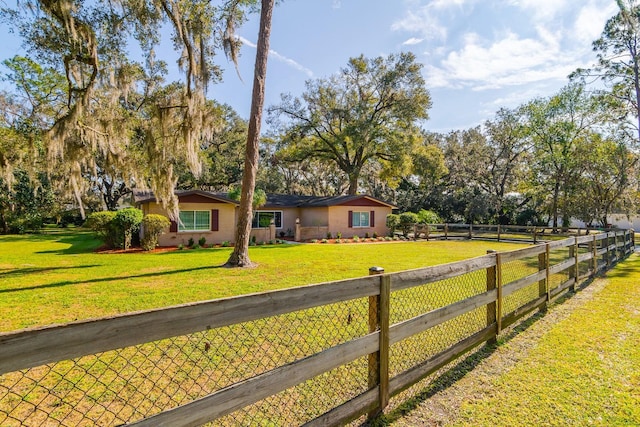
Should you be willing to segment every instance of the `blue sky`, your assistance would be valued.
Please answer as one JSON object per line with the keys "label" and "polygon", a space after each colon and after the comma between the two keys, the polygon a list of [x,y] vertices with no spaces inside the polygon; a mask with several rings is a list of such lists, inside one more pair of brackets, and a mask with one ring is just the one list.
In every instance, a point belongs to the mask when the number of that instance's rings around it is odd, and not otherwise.
{"label": "blue sky", "polygon": [[[306,79],[327,77],[346,65],[349,58],[363,54],[367,57],[384,56],[394,52],[411,51],[424,66],[423,73],[433,99],[430,118],[425,124],[426,129],[439,132],[472,127],[490,118],[500,107],[515,107],[535,97],[551,95],[568,82],[566,76],[576,68],[590,65],[596,60],[590,45],[601,33],[607,19],[617,12],[615,0],[283,0],[274,11],[265,105],[269,106],[279,101],[281,93],[302,94]],[[217,60],[226,67],[224,82],[210,87],[209,97],[231,105],[243,117],[248,118],[258,24],[258,16],[254,16],[237,32],[244,42],[239,67],[243,82],[238,78],[231,64],[221,55]],[[1,59],[24,52],[4,27],[0,27],[5,36],[0,51]],[[168,49],[162,49],[157,53],[171,64],[175,62],[176,54]],[[180,78],[176,71],[171,77]]]}

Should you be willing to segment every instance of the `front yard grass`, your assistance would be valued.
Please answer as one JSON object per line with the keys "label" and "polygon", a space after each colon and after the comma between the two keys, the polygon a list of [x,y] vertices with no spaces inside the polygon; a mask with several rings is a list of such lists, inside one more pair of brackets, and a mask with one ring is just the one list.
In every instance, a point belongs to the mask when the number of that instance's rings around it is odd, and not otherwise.
{"label": "front yard grass", "polygon": [[46,234],[19,236],[0,236],[0,333],[27,327],[48,325],[191,302],[304,285],[367,275],[370,266],[380,266],[391,272],[452,262],[485,254],[488,248],[503,251],[517,249],[521,244],[480,241],[447,241],[368,243],[333,245],[270,245],[250,248],[250,258],[260,266],[250,269],[222,269],[232,248],[217,248],[150,253],[105,254],[93,252],[100,244],[91,233],[81,230],[53,230]]}
{"label": "front yard grass", "polygon": [[597,289],[598,281],[601,287],[591,300],[571,312],[569,316],[553,326],[536,344],[527,357],[508,372],[495,378],[487,396],[481,399],[476,398],[463,405],[460,422],[454,425],[483,426],[506,425],[640,425],[640,295],[640,257],[633,255],[590,286]]}
{"label": "front yard grass", "polygon": [[496,347],[485,347],[457,363],[454,368],[421,391],[419,397],[408,403],[404,409],[390,413],[385,424],[400,427],[420,425],[467,426],[640,426],[640,269],[640,254],[633,254],[604,275],[597,278],[569,298],[561,298],[544,316],[537,314],[515,333],[507,333]]}

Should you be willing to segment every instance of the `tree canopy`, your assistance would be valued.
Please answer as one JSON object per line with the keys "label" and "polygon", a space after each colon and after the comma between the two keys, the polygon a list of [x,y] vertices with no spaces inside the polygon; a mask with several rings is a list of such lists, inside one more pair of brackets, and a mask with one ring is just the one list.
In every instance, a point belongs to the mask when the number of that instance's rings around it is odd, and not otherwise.
{"label": "tree canopy", "polygon": [[303,95],[299,98],[284,94],[280,104],[269,108],[270,122],[278,127],[280,140],[281,157],[299,161],[308,158],[323,160],[333,163],[349,178],[348,194],[357,193],[361,172],[370,162],[378,162],[381,167],[380,174],[389,181],[402,175],[407,167],[411,148],[419,139],[419,122],[428,118],[427,112],[431,105],[431,99],[421,73],[421,66],[412,53],[401,53],[369,59],[363,56],[351,58],[346,66],[339,73],[328,78],[308,81]]}
{"label": "tree canopy", "polygon": [[[109,167],[97,165],[94,159],[101,158],[109,164],[118,163],[118,169],[129,175],[118,178],[126,182],[131,175],[139,186],[150,186],[175,216],[177,211],[174,189],[177,179],[175,164],[185,164],[196,176],[200,171],[199,145],[202,139],[210,139],[215,129],[215,121],[206,105],[205,96],[207,86],[221,78],[221,70],[213,61],[217,52],[224,51],[232,60],[236,61],[239,42],[233,30],[244,21],[246,14],[255,4],[256,0],[222,0],[214,2],[199,0],[156,0],[145,2],[124,0],[115,7],[108,3],[95,2],[38,0],[21,3],[18,9],[3,9],[2,18],[16,27],[29,50],[29,57],[12,69],[14,81],[21,81],[21,92],[39,108],[46,105],[48,110],[42,112],[47,124],[40,136],[49,164],[64,163],[70,172],[68,182],[74,194],[81,195],[85,182],[82,175],[97,169],[104,171]],[[182,83],[165,83],[166,63],[157,60],[154,53],[163,26],[170,29],[178,65],[186,74]],[[139,61],[131,59],[126,51],[133,40],[143,54]],[[37,70],[45,70],[34,79],[30,77]],[[51,83],[57,85],[54,91],[46,90]],[[32,73],[18,73],[16,69]]]}

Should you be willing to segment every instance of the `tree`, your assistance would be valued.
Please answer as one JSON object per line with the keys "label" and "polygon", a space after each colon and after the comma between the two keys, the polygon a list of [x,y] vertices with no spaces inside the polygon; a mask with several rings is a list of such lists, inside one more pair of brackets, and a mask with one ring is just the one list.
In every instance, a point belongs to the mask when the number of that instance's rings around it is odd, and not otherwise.
{"label": "tree", "polygon": [[411,147],[420,139],[417,123],[428,118],[427,111],[432,103],[421,73],[421,65],[417,63],[412,53],[401,53],[382,58],[367,59],[363,56],[352,58],[341,72],[329,78],[308,81],[302,99],[283,94],[281,104],[269,108],[270,122],[280,128],[282,149],[285,158],[296,160],[314,158],[327,163],[333,163],[347,176],[349,185],[348,194],[356,194],[362,169],[370,162],[377,162],[381,165],[380,174],[384,179],[391,180],[406,174]]}
{"label": "tree", "polygon": [[621,125],[630,124],[625,119],[629,114],[636,119],[635,131],[640,133],[640,5],[636,5],[634,0],[616,0],[620,10],[616,15],[607,21],[601,37],[593,42],[593,49],[597,55],[597,63],[592,69],[578,69],[571,75],[571,79],[579,79],[591,76],[597,77],[609,87],[609,108],[618,108],[622,115],[618,120]]}
{"label": "tree", "polygon": [[572,83],[561,89],[559,93],[547,99],[538,99],[531,102],[525,107],[530,135],[532,139],[534,155],[529,165],[529,190],[537,197],[546,199],[548,203],[548,210],[554,230],[558,227],[560,216],[564,226],[568,225],[573,214],[571,200],[577,188],[577,184],[585,166],[584,159],[586,150],[584,142],[594,127],[600,124],[602,119],[599,100],[586,93],[583,84]]}
{"label": "tree", "polygon": [[[138,173],[138,185],[149,184],[175,218],[177,214],[177,200],[174,193],[176,178],[174,163],[185,162],[196,175],[200,169],[198,145],[211,129],[205,102],[205,94],[209,84],[221,79],[221,70],[212,62],[216,51],[223,50],[235,63],[239,42],[234,35],[234,28],[244,20],[246,12],[257,0],[220,0],[214,3],[207,0],[141,2],[126,0],[114,7],[108,3],[95,2],[38,0],[33,2],[20,3],[21,9],[2,9],[4,20],[15,24],[28,47],[31,58],[65,76],[64,103],[43,133],[43,142],[50,162],[64,162],[69,173],[67,182],[77,196],[82,193],[82,180],[87,170],[92,168],[96,150],[110,156],[128,173]],[[159,42],[160,29],[166,22],[173,31],[172,38],[175,49],[181,51],[178,63],[186,76],[183,84],[162,85],[166,69],[164,63],[155,59],[154,48]],[[128,59],[128,43],[136,41],[144,55],[144,63]]]}
{"label": "tree", "polygon": [[444,185],[444,178],[448,175],[449,171],[446,165],[445,156],[440,145],[442,136],[434,133],[424,133],[423,142],[415,146],[411,153],[412,170],[410,174],[404,178],[395,192],[394,201],[401,211],[418,211],[425,208],[438,209],[440,204],[434,200],[438,194],[442,193]]}
{"label": "tree", "polygon": [[232,187],[240,184],[244,161],[244,153],[247,131],[247,122],[243,119],[229,106],[225,104],[219,104],[214,101],[207,101],[207,108],[211,110],[211,129],[210,134],[207,138],[203,138],[200,144],[200,153],[203,165],[203,169],[201,175],[196,175],[184,164],[176,164],[179,177],[177,185],[178,189],[192,189],[196,188],[209,191],[227,191]]}
{"label": "tree", "polygon": [[274,4],[274,0],[262,0],[259,34],[258,38],[251,105],[244,167],[242,183],[242,189],[237,229],[236,227],[234,250],[225,265],[233,267],[249,267],[253,265],[248,255],[249,239],[252,224],[254,192],[258,166],[260,129],[264,100],[270,34],[271,30],[271,21]]}
{"label": "tree", "polygon": [[592,133],[585,141],[584,171],[579,182],[578,190],[574,200],[576,216],[587,224],[597,222],[604,227],[609,223],[608,218],[613,211],[630,214],[637,205],[636,194],[639,157],[630,150],[624,140],[604,137],[597,133]]}
{"label": "tree", "polygon": [[487,145],[476,154],[480,163],[486,167],[478,169],[477,180],[481,188],[491,196],[497,222],[508,224],[510,216],[506,208],[506,201],[508,194],[517,190],[523,165],[523,160],[530,146],[526,133],[526,129],[521,109],[515,110],[503,109],[498,110],[494,119],[486,121],[484,127],[487,138]]}

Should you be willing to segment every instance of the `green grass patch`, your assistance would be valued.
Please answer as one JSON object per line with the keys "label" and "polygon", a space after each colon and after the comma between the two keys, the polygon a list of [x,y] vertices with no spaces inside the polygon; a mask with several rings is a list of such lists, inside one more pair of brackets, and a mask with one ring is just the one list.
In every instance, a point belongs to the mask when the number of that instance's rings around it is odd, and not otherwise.
{"label": "green grass patch", "polygon": [[602,279],[607,283],[594,298],[578,308],[565,319],[553,326],[522,361],[511,370],[493,379],[489,392],[463,405],[458,425],[480,426],[515,425],[640,425],[640,317],[640,257],[635,255],[619,264]]}
{"label": "green grass patch", "polygon": [[388,273],[461,260],[485,254],[487,249],[512,250],[522,246],[508,243],[477,241],[444,241],[327,245],[271,245],[250,248],[250,257],[260,266],[250,269],[221,269],[233,248],[215,248],[154,253],[101,254],[93,252],[101,245],[90,232],[79,230],[60,230],[37,235],[15,236],[0,236],[0,311],[4,314],[0,319],[0,331],[9,331],[26,327],[46,325],[178,304],[305,285],[366,275],[370,266],[383,266]]}

